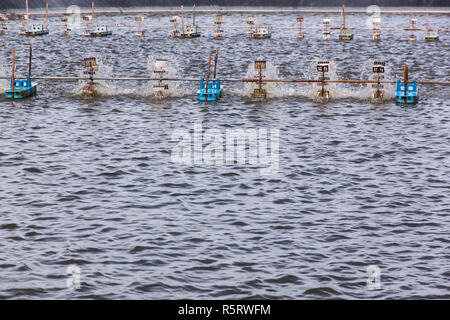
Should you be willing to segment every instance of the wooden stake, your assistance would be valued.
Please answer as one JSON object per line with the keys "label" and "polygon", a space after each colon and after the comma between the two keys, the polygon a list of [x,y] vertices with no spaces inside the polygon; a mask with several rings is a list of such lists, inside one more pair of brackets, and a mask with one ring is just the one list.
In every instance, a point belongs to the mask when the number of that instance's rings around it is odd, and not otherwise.
{"label": "wooden stake", "polygon": [[210,53],[209,55],[208,68],[206,80],[205,97],[205,101],[207,101],[208,88],[209,80],[210,70],[211,58],[212,54]]}
{"label": "wooden stake", "polygon": [[343,21],[343,28],[346,29],[345,13],[345,8],[343,3],[342,7]]}
{"label": "wooden stake", "polygon": [[404,87],[405,99],[405,103],[407,100],[407,92],[408,76],[408,68],[406,64],[404,64]]}
{"label": "wooden stake", "polygon": [[32,45],[30,45],[29,52],[29,77],[31,77],[32,69]]}
{"label": "wooden stake", "polygon": [[322,74],[322,87],[321,94],[323,98],[324,96],[324,90],[325,92],[324,88],[325,84],[324,79],[325,81],[325,75],[324,77],[325,73],[325,72],[323,69]]}
{"label": "wooden stake", "polygon": [[94,26],[95,14],[94,10],[95,12],[94,8],[95,4],[94,6],[94,2],[92,2],[92,33],[94,30]]}
{"label": "wooden stake", "polygon": [[181,11],[182,27],[182,35],[186,34],[185,33],[184,24],[184,8],[182,4],[181,7]]}
{"label": "wooden stake", "polygon": [[215,57],[214,73],[214,79],[216,79],[217,64],[218,60],[218,48],[216,48]]}
{"label": "wooden stake", "polygon": [[46,21],[45,26],[46,24],[46,28],[48,31],[48,3],[46,3]]}
{"label": "wooden stake", "polygon": [[15,91],[14,93],[15,76],[15,48],[12,48],[12,82],[11,86],[12,90],[12,99],[14,99]]}
{"label": "wooden stake", "polygon": [[29,11],[28,0],[26,0],[26,13],[27,27],[27,31],[29,28]]}

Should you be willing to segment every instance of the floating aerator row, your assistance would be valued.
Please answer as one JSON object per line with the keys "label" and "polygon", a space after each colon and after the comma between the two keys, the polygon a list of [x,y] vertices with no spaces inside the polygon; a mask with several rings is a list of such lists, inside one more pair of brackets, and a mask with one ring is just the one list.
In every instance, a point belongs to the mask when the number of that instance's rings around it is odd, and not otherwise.
{"label": "floating aerator row", "polygon": [[30,81],[34,79],[77,81],[82,80],[87,81],[80,91],[86,96],[97,96],[100,85],[96,80],[126,81],[155,81],[153,88],[156,97],[161,98],[165,97],[169,89],[169,81],[199,81],[200,85],[196,95],[200,101],[214,101],[219,99],[223,93],[222,81],[229,82],[254,83],[252,98],[266,99],[268,95],[265,86],[268,82],[291,83],[314,83],[318,85],[315,98],[319,100],[329,100],[332,94],[328,88],[328,83],[347,83],[370,84],[373,91],[370,97],[374,100],[384,100],[386,96],[384,83],[396,83],[395,101],[404,104],[410,104],[418,102],[418,84],[450,85],[450,82],[440,81],[408,81],[408,69],[405,64],[403,80],[392,81],[384,79],[385,67],[385,62],[375,61],[372,67],[372,77],[367,80],[333,80],[328,76],[330,69],[330,61],[318,61],[316,68],[318,75],[317,79],[268,79],[264,74],[267,68],[267,64],[265,60],[254,61],[255,78],[247,79],[226,79],[221,81],[217,76],[218,56],[218,48],[215,52],[214,68],[211,76],[212,53],[209,54],[206,77],[197,78],[168,78],[169,73],[168,60],[164,59],[156,59],[152,78],[135,77],[131,78],[108,78],[94,77],[99,70],[99,66],[95,57],[84,58],[85,77],[31,77],[32,55],[32,49],[30,45],[29,66],[28,76],[16,79],[15,68],[15,50],[12,48],[12,66],[11,87],[4,91],[7,99],[20,99],[35,95],[37,91],[37,84]]}

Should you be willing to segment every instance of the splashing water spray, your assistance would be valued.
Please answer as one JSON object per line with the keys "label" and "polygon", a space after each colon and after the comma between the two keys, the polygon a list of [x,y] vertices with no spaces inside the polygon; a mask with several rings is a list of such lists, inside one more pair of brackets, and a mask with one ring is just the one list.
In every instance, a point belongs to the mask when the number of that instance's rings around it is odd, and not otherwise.
{"label": "splashing water spray", "polygon": [[96,95],[97,90],[96,89],[96,84],[93,79],[93,77],[98,69],[98,67],[95,56],[90,58],[85,58],[84,60],[84,64],[86,69],[87,70],[83,72],[88,75],[90,79],[88,83],[84,85],[81,91],[83,95],[92,96]]}
{"label": "splashing water spray", "polygon": [[156,58],[150,55],[147,61],[147,69],[157,80],[150,81],[147,87],[144,91],[145,95],[154,97],[159,100],[170,97],[180,97],[186,94],[186,93],[181,86],[181,82],[173,80],[168,83],[163,80],[166,78],[175,79],[179,78],[180,75],[178,71],[180,66],[176,57],[171,56],[166,59]]}
{"label": "splashing water spray", "polygon": [[335,72],[335,66],[334,62],[327,60],[322,60],[316,59],[310,63],[307,74],[307,79],[316,79],[320,81],[311,83],[310,89],[308,91],[307,96],[312,99],[318,102],[327,102],[333,97],[337,96],[337,88],[335,83],[326,82],[326,80],[335,79],[337,78]]}
{"label": "splashing water spray", "polygon": [[0,86],[0,90],[3,90],[7,88],[8,86],[8,80],[6,79],[1,79],[2,78],[6,78],[9,76],[7,70],[5,60],[4,62],[3,58],[0,58]]}
{"label": "splashing water spray", "polygon": [[324,75],[329,72],[330,68],[330,63],[327,61],[320,61],[318,62],[317,63],[317,71],[320,73],[319,80],[323,81],[319,84],[320,89],[318,90],[317,91],[315,97],[319,100],[329,100],[330,98],[330,94],[328,90],[326,88],[328,84],[324,81],[326,80],[330,80],[329,76]]}
{"label": "splashing water spray", "polygon": [[380,83],[381,79],[385,77],[383,75],[385,71],[385,62],[374,62],[373,69],[372,67],[373,73],[372,79],[376,80],[378,82],[373,84],[372,83],[372,88],[375,89],[371,96],[371,98],[375,101],[383,100],[384,98],[384,85]]}
{"label": "splashing water spray", "polygon": [[257,57],[259,58],[253,62],[248,66],[248,70],[246,74],[246,79],[256,79],[256,82],[252,82],[244,83],[243,95],[258,99],[263,99],[284,96],[284,93],[281,89],[280,85],[276,83],[267,83],[262,81],[267,78],[271,79],[275,79],[279,78],[279,71],[277,66],[267,61],[261,57]]}
{"label": "splashing water spray", "polygon": [[77,94],[88,96],[108,96],[118,94],[122,94],[122,92],[119,92],[112,82],[107,80],[94,80],[94,76],[99,79],[105,79],[112,78],[113,75],[112,70],[112,66],[105,63],[103,58],[99,54],[93,53],[83,60],[85,71],[79,76],[85,78],[88,76],[87,82],[85,81],[80,81],[80,86],[73,91]]}
{"label": "splashing water spray", "polygon": [[356,98],[364,99],[368,99],[375,103],[380,103],[386,100],[392,99],[394,95],[394,89],[393,85],[394,79],[391,74],[389,66],[385,62],[369,60],[362,65],[361,80],[367,79],[378,82],[374,83],[367,83],[360,92],[360,94]]}
{"label": "splashing water spray", "polygon": [[331,99],[342,99],[352,97],[355,95],[353,91],[349,89],[338,85],[338,83],[333,81],[338,81],[337,71],[338,67],[337,63],[331,60],[320,60],[316,58],[310,64],[306,75],[308,79],[315,79],[319,81],[312,83],[306,96],[318,102],[327,102]]}
{"label": "splashing water spray", "polygon": [[153,73],[159,77],[159,79],[156,84],[153,85],[153,90],[155,94],[156,97],[160,99],[164,98],[165,92],[169,90],[169,86],[168,84],[163,82],[163,79],[164,75],[169,73],[168,63],[168,59],[156,59],[155,62],[155,67],[153,71]]}
{"label": "splashing water spray", "polygon": [[266,61],[264,60],[254,61],[254,70],[258,72],[257,78],[258,76],[257,88],[253,89],[252,97],[255,98],[261,98],[266,99],[267,97],[267,93],[265,89],[263,88],[264,84],[262,81],[263,77],[263,70],[266,70]]}

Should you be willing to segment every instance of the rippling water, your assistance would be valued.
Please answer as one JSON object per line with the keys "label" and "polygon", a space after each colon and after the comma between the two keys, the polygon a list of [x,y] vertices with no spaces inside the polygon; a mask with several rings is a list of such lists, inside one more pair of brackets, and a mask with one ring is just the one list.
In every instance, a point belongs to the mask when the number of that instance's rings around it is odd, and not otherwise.
{"label": "rippling water", "polygon": [[[411,107],[398,106],[390,100],[374,105],[361,96],[358,86],[346,86],[348,96],[321,105],[304,95],[307,86],[280,85],[275,98],[260,102],[245,96],[242,85],[225,83],[225,95],[218,103],[199,103],[195,96],[198,83],[181,84],[178,96],[158,101],[147,93],[148,83],[123,82],[111,84],[107,95],[91,99],[75,93],[78,84],[39,81],[39,94],[35,98],[13,102],[0,98],[1,113],[0,186],[0,298],[105,298],[109,299],[222,298],[450,298],[449,112],[450,88],[435,86],[420,86],[420,103]],[[225,30],[224,41],[212,40],[212,29],[204,30],[200,39],[178,40],[168,38],[169,30],[148,31],[144,38],[136,38],[129,29],[114,29],[113,37],[91,40],[75,34],[63,39],[55,29],[46,38],[24,39],[10,33],[1,39],[0,58],[10,64],[10,47],[16,46],[19,70],[25,73],[28,43],[33,43],[35,75],[80,75],[84,56],[100,54],[115,76],[148,76],[147,60],[165,56],[180,76],[198,77],[205,72],[208,53],[219,47],[220,77],[244,77],[251,62],[259,56],[278,66],[280,78],[303,78],[313,59],[329,59],[337,65],[337,77],[359,79],[362,65],[369,60],[387,61],[395,80],[401,76],[403,63],[410,65],[410,78],[424,80],[449,80],[449,35],[441,32],[441,42],[425,43],[421,32],[416,43],[407,41],[408,33],[382,32],[382,42],[374,43],[369,32],[357,31],[353,42],[339,42],[335,31],[330,42],[321,41],[321,31],[307,31],[303,42],[295,39],[296,30],[274,30],[271,41],[247,40],[244,29]],[[266,177],[250,165],[180,165],[171,162],[172,134],[176,128],[192,129],[195,121],[202,121],[204,128],[280,128],[280,172]],[[296,26],[295,14],[260,15],[259,21],[277,26]],[[367,290],[367,266],[376,264],[381,270],[381,290]],[[67,266],[80,267],[81,289],[67,289]],[[381,17],[384,26],[407,26],[410,16],[389,15]],[[429,19],[435,27],[449,28],[447,15],[434,15]],[[365,27],[366,15],[348,15],[349,26]],[[247,14],[225,15],[226,24],[245,24]],[[110,23],[134,23],[131,16],[98,17]],[[305,26],[320,25],[324,15],[306,14]],[[168,24],[168,16],[147,16],[146,24]],[[214,16],[198,15],[198,24],[213,24]],[[335,25],[339,16],[329,15]],[[418,16],[420,25],[426,17]]]}

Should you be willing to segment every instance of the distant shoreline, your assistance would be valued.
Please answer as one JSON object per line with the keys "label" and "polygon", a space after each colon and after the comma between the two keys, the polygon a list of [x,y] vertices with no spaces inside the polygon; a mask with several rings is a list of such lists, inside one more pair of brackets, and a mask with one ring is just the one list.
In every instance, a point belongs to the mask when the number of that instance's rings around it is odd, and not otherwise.
{"label": "distant shoreline", "polygon": [[[187,8],[196,3],[197,7],[213,7],[218,8],[241,7],[267,7],[302,8],[339,7],[343,4],[347,7],[353,7],[366,8],[372,5],[376,5],[380,7],[391,7],[395,8],[412,7],[417,7],[428,8],[435,7],[450,8],[448,0],[279,0],[275,1],[271,0],[172,0],[95,0],[95,6],[98,8],[114,7],[119,8],[144,7],[167,8],[183,5]],[[77,5],[81,7],[90,7],[92,0],[29,0],[29,8],[44,8],[47,2],[51,8],[65,8],[72,5]],[[0,10],[8,10],[25,8],[25,0],[0,0]]]}
{"label": "distant shoreline", "polygon": [[[295,8],[289,7],[221,7],[213,8],[206,6],[196,8],[196,13],[200,14],[223,13],[221,14],[234,13],[264,13],[268,14],[275,13],[298,14],[319,13],[340,13],[340,7],[299,7]],[[115,7],[96,7],[95,12],[99,14],[119,15],[122,14],[178,14],[180,11],[180,7],[159,7],[131,7],[127,8]],[[423,8],[417,7],[397,7],[402,9],[401,10],[390,7],[381,7],[381,14],[450,14],[450,7]],[[346,13],[351,14],[367,14],[366,7],[346,7]],[[49,16],[60,16],[66,13],[66,8],[49,8]],[[30,9],[29,15],[34,16],[45,15],[45,8]],[[25,8],[21,9],[0,9],[11,14],[21,14],[25,13]],[[91,11],[91,7],[81,7],[81,14],[89,14]],[[193,8],[189,6],[184,8],[185,13],[191,13]]]}

